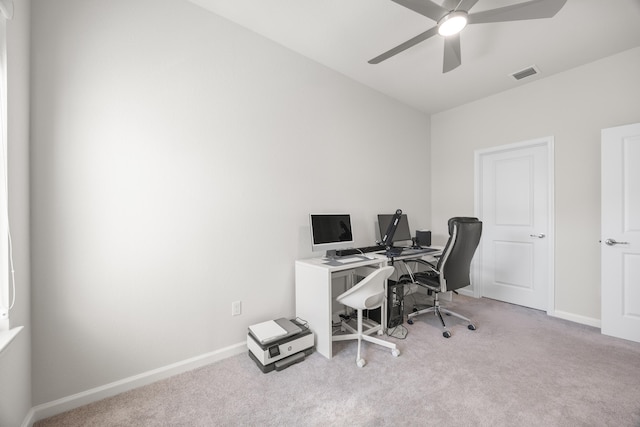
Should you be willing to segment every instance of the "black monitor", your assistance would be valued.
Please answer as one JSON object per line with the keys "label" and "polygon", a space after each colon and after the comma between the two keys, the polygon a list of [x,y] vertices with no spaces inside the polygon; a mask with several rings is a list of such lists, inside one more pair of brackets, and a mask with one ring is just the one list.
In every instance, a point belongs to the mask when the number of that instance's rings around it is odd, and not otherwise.
{"label": "black monitor", "polygon": [[350,214],[310,214],[310,222],[312,245],[312,251],[329,251],[354,247],[354,240],[352,230]]}
{"label": "black monitor", "polygon": [[[401,214],[399,221],[395,230],[395,234],[393,234],[391,243],[389,246],[394,242],[407,241],[411,241],[412,238],[406,214]],[[389,226],[395,214],[378,214],[378,221],[381,239],[383,239],[389,228]]]}

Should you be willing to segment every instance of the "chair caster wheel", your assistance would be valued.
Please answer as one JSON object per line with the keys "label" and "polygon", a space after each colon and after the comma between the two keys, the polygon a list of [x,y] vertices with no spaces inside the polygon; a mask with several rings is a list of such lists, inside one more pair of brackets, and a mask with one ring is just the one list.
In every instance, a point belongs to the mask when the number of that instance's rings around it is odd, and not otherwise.
{"label": "chair caster wheel", "polygon": [[415,307],[413,307],[412,311],[414,312],[418,312],[419,310]]}
{"label": "chair caster wheel", "polygon": [[400,355],[400,351],[398,349],[394,349],[392,350],[392,354],[394,357],[398,357]]}
{"label": "chair caster wheel", "polygon": [[411,319],[407,319],[407,323],[410,325],[411,325],[415,322]]}
{"label": "chair caster wheel", "polygon": [[473,324],[469,324],[468,327],[469,330],[476,330],[476,328]]}
{"label": "chair caster wheel", "polygon": [[363,358],[357,360],[357,366],[360,368],[364,367],[366,363],[366,362]]}
{"label": "chair caster wheel", "polygon": [[385,333],[384,332],[382,329],[377,331],[377,335],[381,336]]}
{"label": "chair caster wheel", "polygon": [[452,337],[451,336],[451,332],[450,331],[447,331],[443,332],[443,337],[448,338]]}

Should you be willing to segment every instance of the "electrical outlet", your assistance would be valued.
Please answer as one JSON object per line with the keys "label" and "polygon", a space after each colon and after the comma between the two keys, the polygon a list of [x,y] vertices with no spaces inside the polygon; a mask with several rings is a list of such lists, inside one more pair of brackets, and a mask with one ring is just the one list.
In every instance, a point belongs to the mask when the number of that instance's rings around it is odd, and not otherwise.
{"label": "electrical outlet", "polygon": [[232,316],[237,316],[241,314],[241,301],[234,301],[236,302],[232,302]]}

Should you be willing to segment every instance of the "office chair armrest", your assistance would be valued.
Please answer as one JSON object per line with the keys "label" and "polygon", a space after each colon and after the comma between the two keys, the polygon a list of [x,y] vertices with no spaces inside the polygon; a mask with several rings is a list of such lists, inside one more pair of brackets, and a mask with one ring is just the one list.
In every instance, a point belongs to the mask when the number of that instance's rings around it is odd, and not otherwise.
{"label": "office chair armrest", "polygon": [[430,270],[436,272],[434,273],[440,274],[435,265],[432,263],[423,259],[411,259],[407,260],[402,260],[408,270],[410,270],[408,263],[412,262],[418,264],[422,265],[426,267]]}
{"label": "office chair armrest", "polygon": [[399,284],[400,283],[415,283],[415,278],[412,270],[408,264],[405,260],[402,260],[401,262],[408,274],[410,279],[410,282],[406,282],[405,278],[403,282],[403,279],[405,275],[400,276]]}
{"label": "office chair armrest", "polygon": [[406,284],[410,283],[425,287],[428,285],[422,283],[418,280],[416,280],[415,274],[412,269],[408,263],[417,263],[415,264],[426,266],[428,270],[427,271],[433,272],[437,275],[440,275],[440,273],[433,264],[427,261],[420,259],[412,259],[408,260],[403,260],[401,261],[403,265],[408,274],[410,280],[408,282],[406,279],[406,274],[400,277],[399,283]]}

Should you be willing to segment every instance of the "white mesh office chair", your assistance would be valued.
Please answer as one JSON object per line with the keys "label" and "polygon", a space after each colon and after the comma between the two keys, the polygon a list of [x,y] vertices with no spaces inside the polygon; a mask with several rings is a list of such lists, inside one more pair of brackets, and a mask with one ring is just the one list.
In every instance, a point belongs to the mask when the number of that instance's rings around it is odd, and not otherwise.
{"label": "white mesh office chair", "polygon": [[394,357],[400,356],[400,353],[395,344],[369,335],[375,332],[382,333],[382,325],[377,325],[363,332],[363,310],[371,310],[382,306],[385,295],[385,280],[389,278],[394,271],[394,267],[388,266],[377,269],[359,282],[354,286],[336,298],[337,302],[357,310],[357,330],[350,326],[347,322],[343,320],[341,326],[342,330],[352,332],[349,334],[333,336],[333,341],[340,341],[358,339],[358,345],[356,361],[358,367],[362,367],[367,363],[361,356],[361,342],[363,340],[386,347],[391,349]]}

